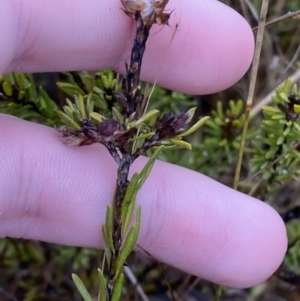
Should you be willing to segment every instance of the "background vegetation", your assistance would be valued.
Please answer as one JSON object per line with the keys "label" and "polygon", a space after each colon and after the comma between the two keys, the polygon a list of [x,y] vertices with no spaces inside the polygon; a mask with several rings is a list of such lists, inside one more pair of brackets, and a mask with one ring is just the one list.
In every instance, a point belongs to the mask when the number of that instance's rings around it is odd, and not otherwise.
{"label": "background vegetation", "polygon": [[[299,90],[289,82],[282,85],[289,76],[293,83],[299,83],[300,73],[299,67],[300,57],[300,14],[292,18],[286,18],[267,27],[262,51],[253,107],[242,168],[240,190],[271,204],[282,214],[300,205],[299,192],[300,151],[299,139],[300,135],[299,106]],[[59,246],[42,242],[5,239],[0,241],[0,300],[28,301],[35,300],[81,300],[70,276],[74,272],[84,281],[90,293],[98,294],[98,280],[95,267],[101,265],[102,255],[97,251],[88,249]],[[156,87],[150,108],[157,108],[164,113],[171,110],[176,112],[185,111],[196,104],[198,116],[213,116],[205,126],[190,139],[194,149],[190,152],[180,151],[164,152],[160,159],[182,165],[208,175],[220,182],[232,187],[237,155],[244,119],[244,109],[248,91],[249,79],[248,74],[231,88],[214,95],[188,96]],[[71,98],[75,94],[93,90],[93,99],[98,109],[103,111],[110,107],[110,87],[105,86],[105,79],[109,78],[113,73],[108,70],[94,74],[85,72],[30,75],[26,74],[12,74],[0,77],[0,112],[15,115],[25,119],[53,126],[59,126],[61,122],[56,110],[66,105],[66,97]],[[127,279],[123,300],[146,300],[141,291],[145,293],[150,300],[171,300],[169,285],[177,292],[176,300],[212,300],[216,286],[158,263],[154,260],[135,254],[130,259],[128,264],[138,281],[138,286]],[[290,247],[283,265],[270,280],[249,290],[226,289],[221,300],[273,301],[300,300],[300,265],[300,256],[299,245],[300,229],[298,220],[293,220],[288,226],[290,241]],[[240,12],[254,28],[258,23],[261,1],[225,0],[223,2]],[[296,12],[300,10],[300,3],[296,0],[275,0],[269,8],[268,21],[275,20],[289,12]],[[288,99],[293,92],[296,97]]]}

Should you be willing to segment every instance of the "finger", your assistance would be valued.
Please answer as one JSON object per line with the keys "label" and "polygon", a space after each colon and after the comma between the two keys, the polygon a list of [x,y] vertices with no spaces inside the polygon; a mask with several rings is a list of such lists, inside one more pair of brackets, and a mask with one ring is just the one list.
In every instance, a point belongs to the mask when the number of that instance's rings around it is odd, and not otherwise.
{"label": "finger", "polygon": [[[138,244],[156,258],[187,272],[227,286],[238,287],[248,287],[264,281],[276,270],[283,258],[287,244],[284,224],[276,212],[269,206],[252,198],[232,190],[210,179],[195,172],[169,164],[156,161],[153,171],[138,195],[138,201],[142,206],[142,225]],[[6,130],[0,132],[0,156],[2,160],[0,172],[0,223],[0,236],[20,237],[69,245],[93,247],[103,247],[100,228],[103,223],[107,204],[112,200],[116,177],[116,165],[103,147],[96,145],[78,148],[69,148],[62,144],[54,130],[46,127],[1,115],[0,120],[0,128]],[[134,166],[134,170],[140,170],[147,160],[141,157]]]}
{"label": "finger", "polygon": [[[125,62],[129,60],[135,30],[134,21],[124,14],[120,0],[78,0],[74,1],[66,0],[39,1],[29,0],[21,1],[17,0],[1,0],[0,5],[0,27],[6,29],[0,32],[0,74],[13,71],[29,72],[73,70],[97,70],[107,68],[111,68],[123,73]],[[253,53],[253,37],[250,27],[242,17],[228,7],[217,1],[203,0],[191,0],[187,2],[182,0],[172,0],[167,7],[172,12],[169,26],[160,27],[154,26],[147,48],[143,65],[142,79],[148,82],[153,82],[158,74],[158,70],[162,63],[162,58],[166,56],[162,69],[159,75],[159,84],[167,88],[193,94],[206,94],[225,89],[241,78],[248,68],[251,62]],[[168,45],[173,34],[176,23],[179,27],[169,50]]]}

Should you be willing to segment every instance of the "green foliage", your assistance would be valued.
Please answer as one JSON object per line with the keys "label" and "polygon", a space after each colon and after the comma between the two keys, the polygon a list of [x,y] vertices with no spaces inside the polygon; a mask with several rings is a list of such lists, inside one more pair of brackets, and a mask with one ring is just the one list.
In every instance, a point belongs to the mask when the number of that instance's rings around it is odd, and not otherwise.
{"label": "green foliage", "polygon": [[293,221],[287,225],[287,230],[288,236],[289,246],[286,257],[285,256],[284,264],[286,265],[287,269],[295,272],[299,274],[300,274],[300,225],[299,221]]}
{"label": "green foliage", "polygon": [[34,81],[32,74],[12,73],[11,74],[0,76],[0,113],[14,115],[23,119],[30,120],[42,119],[44,124],[53,125],[56,120],[55,112],[58,108],[56,104],[49,96],[42,87],[37,88]]}
{"label": "green foliage", "polygon": [[231,100],[229,103],[229,108],[224,110],[222,102],[218,102],[216,109],[212,111],[212,118],[208,120],[204,129],[204,135],[203,142],[197,146],[202,153],[202,156],[197,160],[200,167],[205,164],[211,168],[212,162],[222,162],[218,172],[223,172],[222,168],[226,167],[227,164],[231,164],[237,156],[240,143],[242,129],[244,118],[243,110],[244,106],[242,100],[235,102]]}
{"label": "green foliage", "polygon": [[261,125],[261,132],[253,142],[252,174],[260,171],[263,180],[267,181],[269,189],[273,190],[279,188],[284,182],[292,179],[296,180],[299,175],[299,168],[294,168],[300,163],[300,155],[296,147],[300,137],[300,124],[299,120],[300,96],[300,91],[295,84],[291,90],[291,83],[288,79],[285,84],[276,89],[276,95],[273,99],[274,106],[267,106],[263,107],[264,120]]}
{"label": "green foliage", "polygon": [[[108,70],[93,75],[87,72],[75,73],[64,73],[65,81],[57,85],[68,97],[64,103],[57,99],[52,99],[42,87],[37,87],[32,75],[15,73],[0,77],[0,112],[14,115],[27,120],[32,120],[51,126],[64,124],[78,131],[81,131],[81,120],[88,120],[97,126],[105,120],[113,118],[126,124],[126,131],[134,128],[138,130],[138,135],[131,139],[135,142],[134,150],[138,149],[144,142],[155,134],[155,123],[163,113],[173,109],[177,112],[186,111],[189,122],[196,113],[195,101],[190,97],[159,88],[155,89],[149,106],[151,110],[136,121],[125,119],[120,112],[119,104],[113,102],[113,93],[120,88],[113,72]],[[198,116],[193,126],[172,138],[164,140],[163,145],[150,152],[150,160],[140,172],[133,175],[129,184],[121,212],[123,240],[117,265],[116,284],[113,294],[117,297],[121,296],[124,277],[121,269],[135,245],[139,234],[141,212],[140,208],[135,209],[136,196],[149,174],[157,157],[162,149],[171,149],[160,156],[167,161],[172,161],[220,179],[234,163],[238,152],[244,118],[244,105],[242,100],[235,101],[231,100],[227,108],[220,101],[212,111],[210,119]],[[278,188],[284,184],[298,179],[300,158],[298,147],[300,132],[299,118],[300,108],[300,89],[296,86],[291,87],[290,80],[287,80],[284,86],[278,87],[272,105],[263,107],[263,118],[260,128],[254,127],[258,120],[253,120],[247,137],[252,143],[247,145],[245,163],[251,167],[250,175],[259,172],[260,177],[251,180],[251,185],[258,185],[260,190],[255,196],[271,199],[275,195]],[[19,262],[29,262],[38,266],[43,266],[47,260],[44,252],[37,243],[18,244],[17,247],[8,240],[1,240],[0,245],[0,253],[7,270],[8,278],[17,273]],[[55,251],[57,264],[72,261],[72,269],[76,271],[90,268],[91,258],[96,256],[96,250],[69,248],[59,248]],[[299,235],[299,223],[294,223],[288,228],[291,246],[285,260],[285,264],[290,270],[300,271]],[[105,257],[108,265],[115,251],[112,239],[113,231],[113,207],[107,206],[106,221],[102,228],[105,245]],[[29,301],[41,298],[44,294],[40,287],[32,281],[22,280],[18,285],[26,292],[24,300]],[[90,300],[94,295],[88,292],[84,285],[90,278],[81,274],[73,278],[84,300]],[[97,300],[106,301],[107,278],[99,268],[98,273],[99,295]],[[176,148],[190,148],[193,143],[193,152],[184,153]],[[201,134],[193,133],[205,124]],[[134,211],[135,213],[135,224],[131,225]],[[192,138],[182,139],[193,132]],[[247,193],[247,184],[243,188]],[[38,269],[34,274],[38,276]]]}
{"label": "green foliage", "polygon": [[150,108],[159,110],[161,113],[165,113],[171,111],[177,114],[190,108],[197,106],[197,103],[192,96],[186,95],[176,92],[164,89],[160,87],[156,86],[153,92],[151,99]]}
{"label": "green foliage", "polygon": [[76,274],[72,274],[72,277],[75,284],[77,288],[84,300],[85,301],[93,301],[92,297],[91,297],[86,288],[81,280]]}
{"label": "green foliage", "polygon": [[[32,120],[51,125],[66,124],[80,131],[81,127],[80,122],[84,119],[89,120],[96,125],[109,118],[113,117],[126,123],[128,129],[133,128],[139,129],[139,135],[132,140],[136,142],[135,150],[154,134],[153,127],[157,118],[161,115],[161,111],[167,111],[176,106],[176,111],[191,108],[188,112],[191,119],[195,112],[191,98],[156,87],[150,106],[151,110],[137,121],[124,120],[119,113],[119,107],[117,103],[112,103],[112,91],[118,86],[112,71],[104,71],[93,76],[85,71],[76,75],[69,73],[64,73],[68,82],[57,85],[70,97],[66,102],[63,108],[64,112],[60,111],[58,105],[59,101],[51,99],[42,87],[37,89],[31,75],[21,74],[12,74],[1,77],[1,83],[0,106],[1,112],[12,114],[28,120]],[[155,150],[142,171],[133,175],[128,188],[122,210],[124,240],[118,265],[119,286],[123,281],[121,269],[128,255],[133,249],[138,236],[140,224],[140,209],[136,210],[136,225],[130,226],[134,211],[136,196],[149,174],[154,163],[162,148],[166,149],[171,146],[171,152],[164,152],[162,158],[187,166],[218,178],[228,171],[228,166],[234,164],[238,151],[244,117],[244,106],[242,100],[228,102],[230,106],[226,107],[219,101],[210,119],[198,117],[198,121],[191,128],[171,139],[165,141],[163,146]],[[247,137],[251,139],[251,143],[247,148],[247,156],[251,156],[251,174],[260,171],[262,180],[266,183],[267,191],[264,195],[273,196],[279,186],[288,181],[295,180],[299,175],[299,153],[297,148],[300,132],[298,117],[300,111],[299,90],[297,86],[291,87],[289,79],[284,86],[277,88],[272,106],[263,107],[264,118],[261,123],[261,128],[251,127]],[[18,256],[13,247],[3,239],[0,245],[0,252],[5,259],[4,263],[11,266],[11,271],[15,271],[18,267],[16,256],[22,261],[28,261],[43,264],[45,260],[43,252],[34,244],[18,245]],[[71,260],[75,271],[80,269],[90,267],[90,256],[96,256],[96,251],[84,249],[68,248],[60,248],[57,257],[57,262],[65,262]],[[296,241],[285,259],[285,264],[291,269],[299,271],[298,224],[294,223],[289,229],[290,241]],[[113,208],[109,206],[103,231],[106,259],[108,264],[114,251],[112,236]],[[43,292],[36,286],[24,281],[20,284],[28,293],[25,300],[34,300],[34,296],[42,296]],[[98,269],[99,300],[105,301],[107,280],[102,271]],[[83,298],[90,298],[84,292],[84,283],[89,278],[83,277],[83,281],[73,276]],[[179,151],[175,151],[176,147],[189,147],[194,140],[199,140],[194,144],[192,153],[186,154]],[[202,126],[206,122],[201,135],[195,133],[191,140],[181,140]],[[179,103],[172,101],[172,97],[178,98]],[[114,293],[118,295],[122,293],[122,289]]]}

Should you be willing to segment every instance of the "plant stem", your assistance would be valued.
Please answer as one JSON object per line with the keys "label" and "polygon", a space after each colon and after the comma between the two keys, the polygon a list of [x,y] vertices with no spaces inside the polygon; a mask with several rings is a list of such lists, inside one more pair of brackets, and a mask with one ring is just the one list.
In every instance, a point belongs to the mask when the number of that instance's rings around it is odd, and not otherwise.
{"label": "plant stem", "polygon": [[[135,16],[136,22],[136,35],[133,48],[132,48],[130,65],[126,67],[126,75],[123,80],[122,84],[123,92],[127,100],[126,117],[128,117],[133,113],[137,112],[137,108],[142,102],[144,97],[141,93],[140,80],[140,76],[142,60],[146,46],[146,42],[148,38],[151,27],[151,25],[144,24],[140,12],[137,12]],[[138,118],[138,116],[135,117]]]}
{"label": "plant stem", "polygon": [[247,101],[246,106],[245,120],[243,130],[239,152],[238,159],[235,172],[233,187],[233,189],[237,190],[239,185],[240,173],[241,168],[245,142],[246,138],[246,133],[247,133],[250,116],[250,112],[252,107],[253,100],[256,81],[259,63],[261,50],[262,46],[264,31],[268,9],[269,0],[263,0],[261,11],[257,37],[256,40],[256,44],[254,57],[250,77],[250,84]]}
{"label": "plant stem", "polygon": [[[117,275],[116,266],[124,238],[122,235],[122,226],[121,213],[122,207],[129,183],[128,177],[130,168],[131,165],[140,154],[132,154],[132,141],[128,141],[122,152],[121,156],[111,148],[110,151],[118,165],[116,188],[113,207],[113,230],[112,236],[114,248],[114,251],[111,256],[108,274],[109,274],[107,284],[107,300],[111,301]],[[125,97],[124,114],[127,119],[130,115],[135,114],[134,119],[140,118],[137,113],[139,107],[142,103],[144,97],[141,93],[140,80],[141,65],[146,46],[146,42],[148,38],[151,25],[145,25],[139,11],[135,15],[137,30],[131,54],[130,66],[126,66],[126,74],[122,82],[122,89]]]}
{"label": "plant stem", "polygon": [[122,236],[122,231],[121,210],[123,202],[127,189],[129,183],[128,178],[131,161],[130,155],[125,155],[122,159],[117,172],[116,191],[114,201],[114,207],[113,230],[113,243],[115,251],[112,254],[110,262],[109,275],[107,284],[107,288],[108,300],[111,300],[113,290],[116,276],[116,265],[122,244],[123,237]]}

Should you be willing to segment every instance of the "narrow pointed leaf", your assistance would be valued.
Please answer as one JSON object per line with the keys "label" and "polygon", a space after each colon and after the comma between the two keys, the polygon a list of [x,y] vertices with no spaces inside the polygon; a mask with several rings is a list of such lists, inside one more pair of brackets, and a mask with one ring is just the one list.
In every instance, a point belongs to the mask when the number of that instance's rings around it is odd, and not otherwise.
{"label": "narrow pointed leaf", "polygon": [[58,110],[59,111],[56,111],[59,117],[63,123],[74,128],[75,129],[79,130],[81,129],[79,125],[71,118],[66,114]]}
{"label": "narrow pointed leaf", "polygon": [[109,245],[107,238],[106,230],[105,229],[105,225],[102,225],[102,233],[105,249],[104,248],[105,253],[105,257],[107,264],[108,268],[110,267],[110,263],[112,251],[110,246]]}
{"label": "narrow pointed leaf", "polygon": [[94,109],[94,102],[91,97],[92,94],[89,94],[87,98],[87,106],[86,104],[88,114],[90,115],[90,113],[92,113]]}
{"label": "narrow pointed leaf", "polygon": [[92,112],[88,114],[91,116],[89,117],[91,117],[99,122],[103,121],[105,118],[104,116],[96,112]]}
{"label": "narrow pointed leaf", "polygon": [[107,283],[102,271],[98,267],[99,284],[99,296],[98,300],[101,301],[106,301],[106,283]]}
{"label": "narrow pointed leaf", "polygon": [[83,98],[81,94],[80,94],[76,96],[75,97],[75,102],[78,109],[81,115],[84,119],[88,119],[87,118],[85,110],[85,107]]}
{"label": "narrow pointed leaf", "polygon": [[144,115],[137,121],[134,124],[134,126],[138,126],[144,123],[158,114],[160,112],[157,110],[152,110],[150,111]]}
{"label": "narrow pointed leaf", "polygon": [[183,148],[190,150],[192,149],[192,147],[190,143],[184,141],[179,139],[173,139],[175,138],[171,139],[170,138],[170,142],[171,142],[175,145],[180,147]]}
{"label": "narrow pointed leaf", "polygon": [[122,123],[124,122],[124,118],[120,112],[119,111],[119,110],[114,107],[112,107],[113,116],[115,120],[120,122]]}
{"label": "narrow pointed leaf", "polygon": [[222,118],[222,120],[224,116],[223,115],[223,106],[221,101],[218,101],[217,103],[216,110],[218,117]]}
{"label": "narrow pointed leaf", "polygon": [[4,83],[3,81],[2,87],[5,94],[10,97],[12,96],[12,87],[10,83],[6,81]]}
{"label": "narrow pointed leaf", "polygon": [[106,213],[105,230],[107,240],[108,244],[111,249],[113,253],[115,252],[113,242],[112,236],[113,234],[113,210],[111,206],[109,204],[107,207]]}
{"label": "narrow pointed leaf", "polygon": [[60,89],[66,93],[67,95],[72,96],[79,94],[85,95],[83,94],[85,94],[83,90],[78,86],[70,83],[60,82],[58,82],[57,85]]}
{"label": "narrow pointed leaf", "polygon": [[83,297],[84,301],[93,301],[93,300],[87,290],[80,278],[75,274],[72,274],[72,277],[75,284],[78,290],[82,297]]}
{"label": "narrow pointed leaf", "polygon": [[72,108],[68,106],[64,106],[64,108],[63,108],[65,113],[71,118],[73,119],[74,117],[74,113],[73,115],[74,110],[72,110]]}
{"label": "narrow pointed leaf", "polygon": [[132,217],[133,210],[135,205],[136,196],[138,191],[137,189],[138,185],[139,177],[138,173],[135,173],[132,177],[128,186],[127,189],[122,206],[121,213],[121,219],[123,222],[123,226],[122,233],[125,234],[128,228],[128,226]]}
{"label": "narrow pointed leaf", "polygon": [[118,274],[121,270],[125,262],[129,255],[133,250],[136,244],[138,238],[140,227],[141,213],[141,209],[140,205],[137,209],[136,218],[136,225],[131,228],[125,240],[124,244],[117,260],[116,267],[116,274]]}
{"label": "narrow pointed leaf", "polygon": [[199,129],[210,117],[208,116],[202,118],[186,131],[183,133],[178,136],[181,137],[189,135]]}
{"label": "narrow pointed leaf", "polygon": [[39,87],[39,92],[41,96],[42,96],[46,103],[46,105],[47,111],[51,111],[46,113],[49,115],[49,117],[53,119],[53,112],[58,109],[58,107],[54,100],[50,98],[47,92],[41,87]]}
{"label": "narrow pointed leaf", "polygon": [[156,133],[154,132],[151,132],[144,134],[137,136],[139,137],[135,137],[129,140],[133,141],[136,141],[145,139],[149,139],[151,137]]}
{"label": "narrow pointed leaf", "polygon": [[186,114],[189,116],[187,120],[186,119],[186,124],[187,124],[191,121],[194,116],[196,109],[196,107],[193,107],[187,111]]}
{"label": "narrow pointed leaf", "polygon": [[117,277],[114,287],[111,299],[111,301],[119,301],[122,293],[122,291],[124,280],[124,274],[122,273],[120,273]]}
{"label": "narrow pointed leaf", "polygon": [[147,162],[142,170],[139,174],[139,181],[137,190],[138,192],[146,180],[151,171],[157,157],[159,153],[163,148],[165,146],[161,146],[157,148]]}

